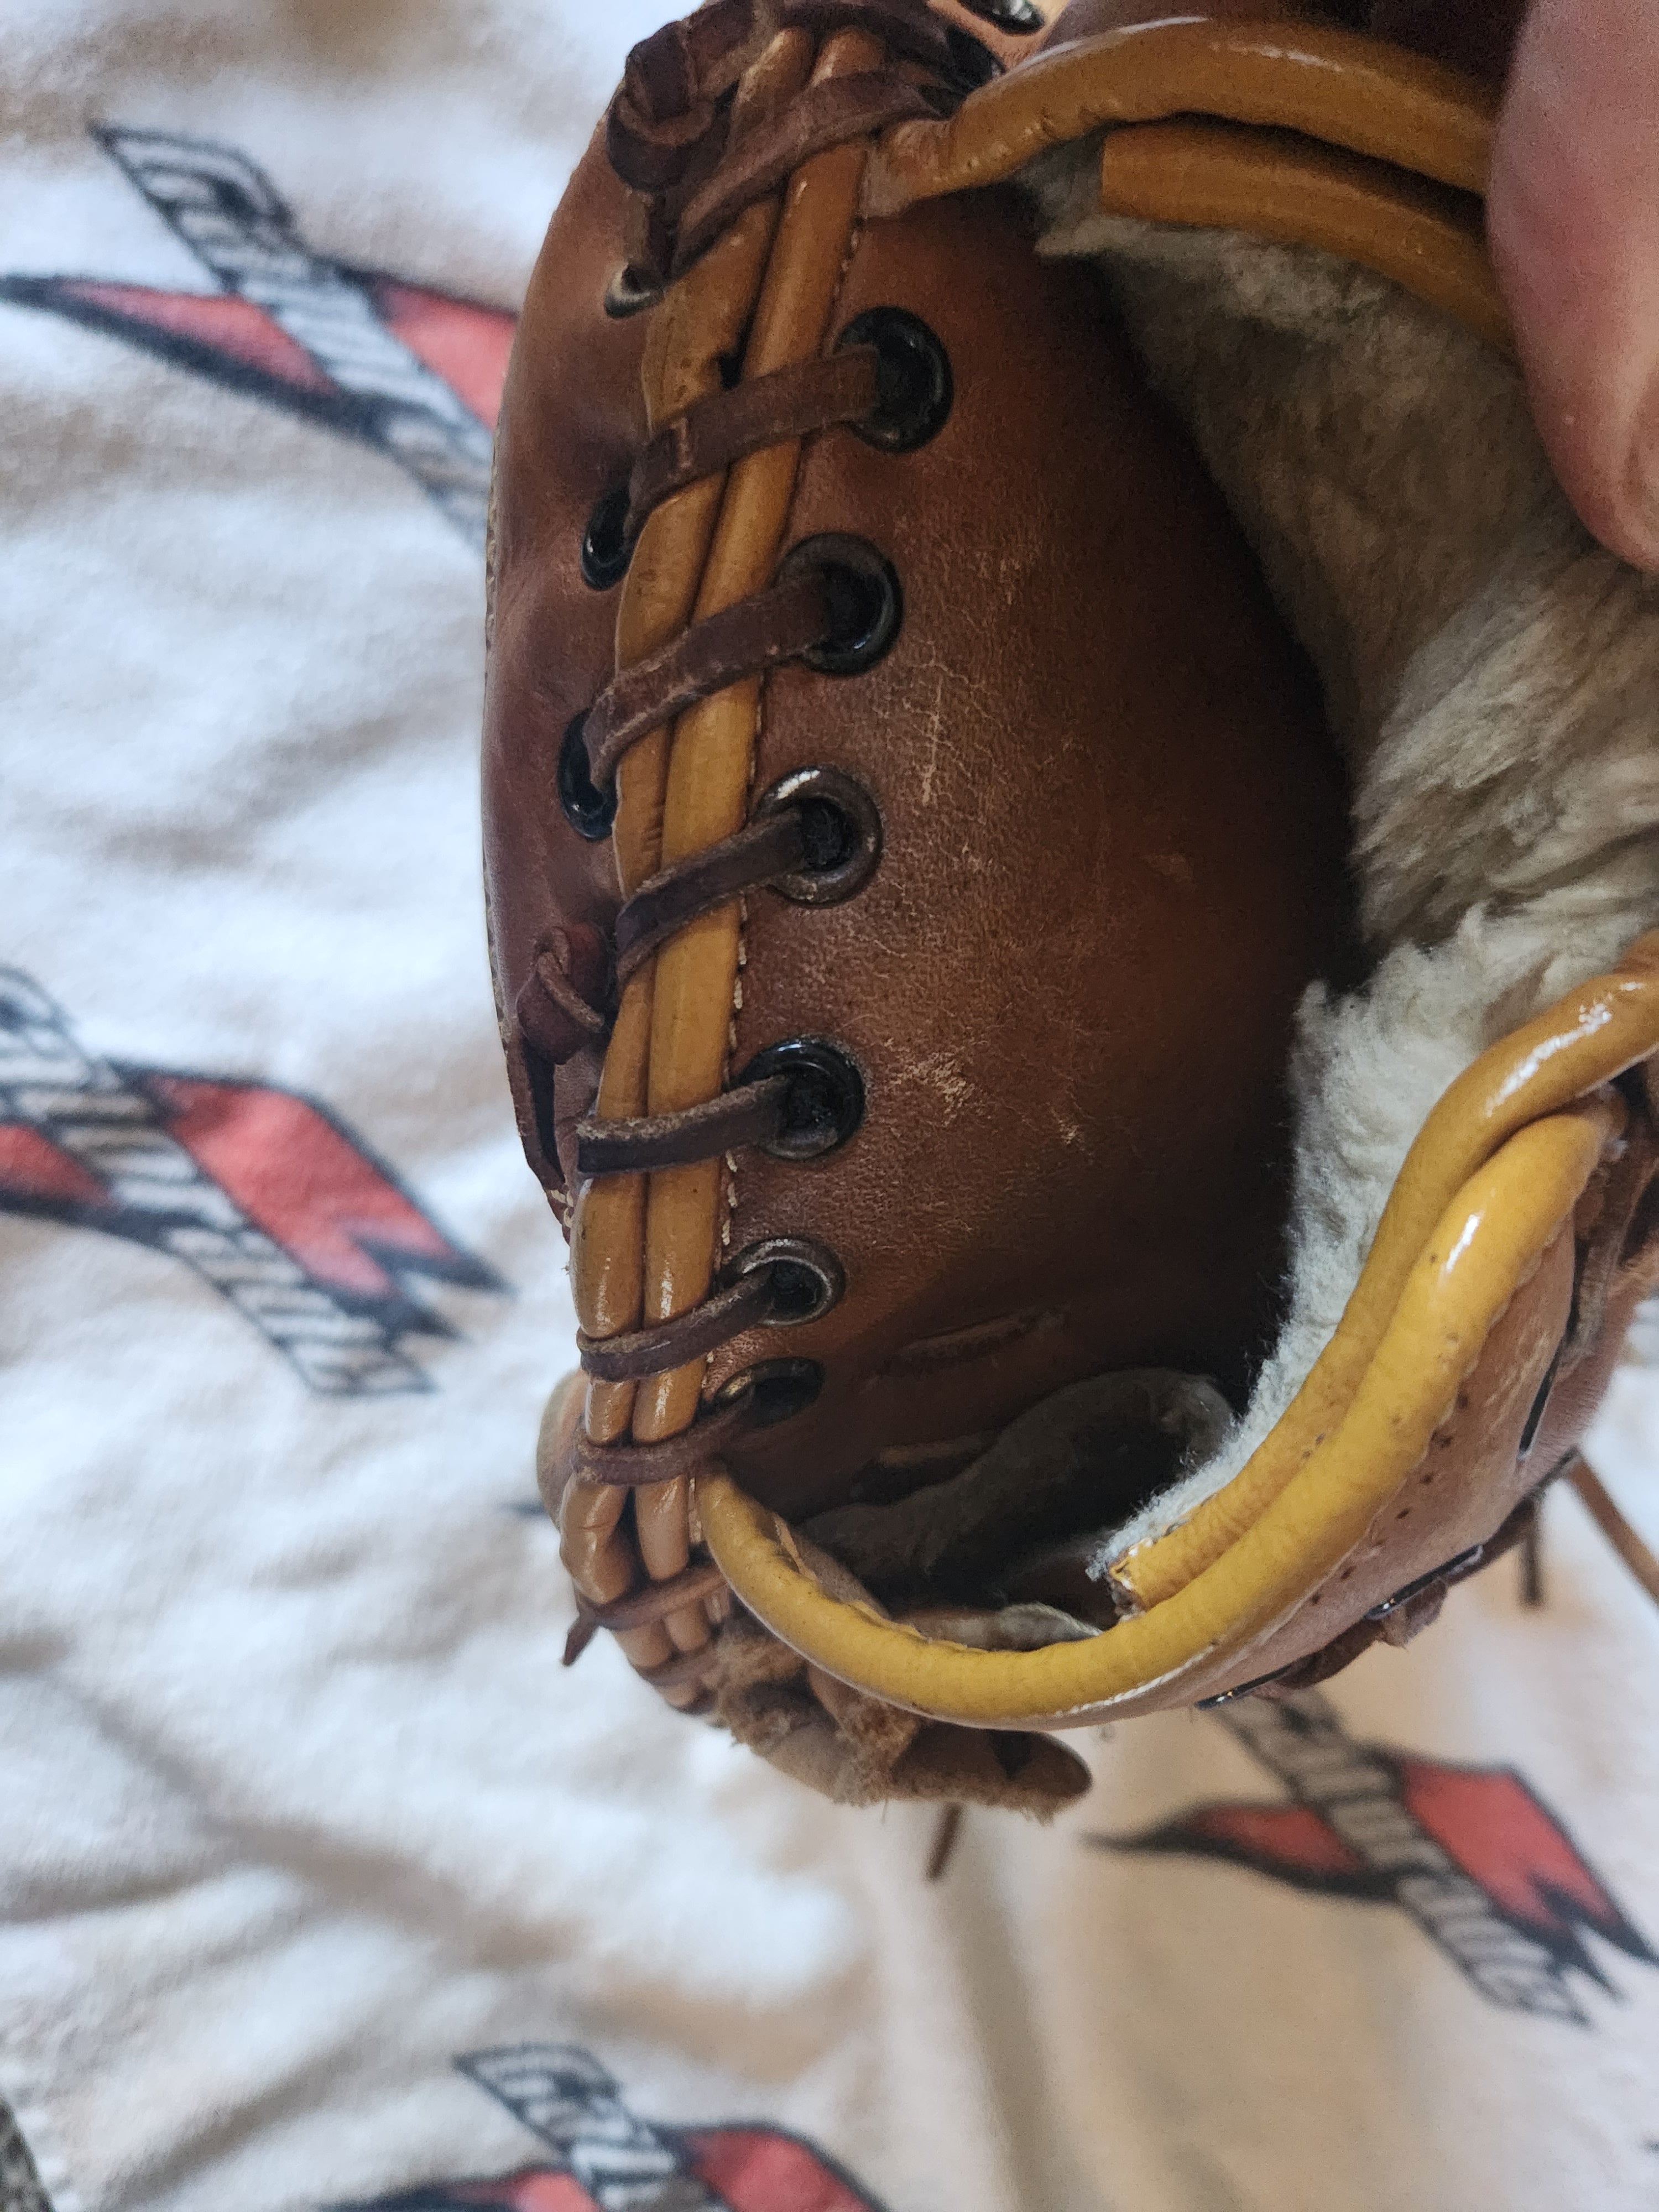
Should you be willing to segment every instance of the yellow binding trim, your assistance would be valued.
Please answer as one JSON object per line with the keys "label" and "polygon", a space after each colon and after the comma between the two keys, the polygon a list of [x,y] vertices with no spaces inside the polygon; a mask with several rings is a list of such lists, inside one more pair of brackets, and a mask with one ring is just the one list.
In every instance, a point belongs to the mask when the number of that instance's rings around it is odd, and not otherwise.
{"label": "yellow binding trim", "polygon": [[879,1699],[933,1717],[990,1728],[1080,1726],[1128,1699],[1258,1641],[1336,1570],[1418,1465],[1504,1307],[1562,1229],[1601,1158],[1615,1118],[1608,1107],[1591,1105],[1529,1125],[1471,1179],[1437,1224],[1345,1421],[1235,1546],[1169,1600],[1086,1641],[1055,1644],[1033,1651],[987,1651],[927,1637],[865,1605],[831,1598],[805,1566],[785,1524],[722,1474],[698,1476],[696,1492],[706,1540],[738,1597],[775,1635],[825,1672]]}
{"label": "yellow binding trim", "polygon": [[865,1607],[831,1599],[805,1569],[784,1525],[722,1474],[699,1478],[696,1496],[706,1540],[739,1599],[780,1638],[831,1674],[889,1702],[934,1717],[986,1726],[1076,1725],[1260,1640],[1334,1571],[1417,1464],[1509,1301],[1565,1227],[1614,1126],[1612,1106],[1583,1097],[1659,1047],[1659,933],[1640,939],[1615,973],[1592,981],[1485,1054],[1444,1095],[1409,1154],[1341,1324],[1291,1407],[1245,1470],[1185,1525],[1123,1563],[1122,1577],[1147,1609],[1097,1638],[1030,1652],[987,1652],[927,1638]]}
{"label": "yellow binding trim", "polygon": [[1638,939],[1614,971],[1590,981],[1481,1055],[1445,1092],[1419,1132],[1395,1182],[1372,1246],[1339,1326],[1291,1404],[1238,1476],[1177,1529],[1137,1549],[1115,1567],[1114,1579],[1142,1606],[1155,1606],[1206,1568],[1240,1536],[1342,1417],[1382,1335],[1429,1229],[1462,1184],[1524,1123],[1562,1108],[1659,1048],[1659,932]]}
{"label": "yellow binding trim", "polygon": [[1259,239],[1318,247],[1386,276],[1502,351],[1515,349],[1509,319],[1485,245],[1478,202],[1373,161],[1334,149],[1225,123],[1184,121],[1134,126],[1108,135],[1101,156],[1102,212],[1176,224],[1242,231]]}

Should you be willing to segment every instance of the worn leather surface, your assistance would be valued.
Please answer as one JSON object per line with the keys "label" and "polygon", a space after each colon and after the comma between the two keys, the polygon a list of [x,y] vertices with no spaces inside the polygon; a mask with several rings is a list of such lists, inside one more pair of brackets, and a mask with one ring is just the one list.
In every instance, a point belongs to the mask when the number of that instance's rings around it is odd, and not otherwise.
{"label": "worn leather surface", "polygon": [[[807,444],[786,540],[832,529],[865,536],[896,564],[906,599],[900,641],[877,669],[843,679],[791,667],[767,679],[752,787],[820,762],[860,776],[881,806],[885,851],[873,882],[845,906],[808,909],[763,892],[748,902],[742,994],[726,1054],[733,1069],[781,1036],[823,1034],[853,1052],[868,1086],[866,1124],[848,1146],[813,1166],[741,1155],[726,1194],[732,1249],[768,1235],[811,1234],[835,1249],[848,1276],[842,1304],[816,1325],[751,1332],[717,1357],[711,1381],[779,1355],[820,1360],[826,1381],[816,1407],[752,1439],[733,1460],[746,1482],[791,1513],[832,1503],[878,1453],[994,1428],[1069,1378],[1110,1367],[1182,1366],[1239,1385],[1270,1332],[1283,1218],[1289,1015],[1305,981],[1343,957],[1342,795],[1302,676],[1206,482],[1146,397],[1088,274],[1038,264],[1012,200],[980,196],[864,228],[836,299],[835,329],[870,305],[902,305],[933,327],[951,356],[953,414],[930,445],[896,457],[835,428]],[[641,321],[607,323],[598,298],[621,254],[620,193],[596,149],[574,179],[533,281],[504,404],[485,782],[493,945],[508,1009],[550,930],[615,915],[611,849],[579,840],[558,811],[551,773],[563,729],[610,674],[609,596],[581,583],[577,548],[593,500],[625,476],[646,431],[637,390]],[[516,1038],[509,1046],[532,1165],[554,1180]]]}
{"label": "worn leather surface", "polygon": [[[610,319],[602,310],[604,290],[617,266],[626,195],[605,159],[597,135],[554,216],[527,292],[521,326],[534,337],[514,347],[499,418],[491,561],[491,607],[483,760],[486,888],[498,1004],[507,1017],[551,931],[575,921],[609,930],[621,900],[611,844],[580,839],[562,815],[554,777],[564,731],[612,670],[616,595],[589,591],[580,574],[580,541],[594,503],[626,476],[647,434],[640,373],[647,330],[643,319]],[[552,1074],[544,1069],[540,1116],[516,1024],[503,1022],[515,1109],[529,1163],[546,1188],[562,1185],[553,1132]],[[571,1123],[587,1103],[597,1079],[597,1059],[586,1057],[561,1069],[558,1109]]]}
{"label": "worn leather surface", "polygon": [[[816,1169],[744,1156],[732,1191],[734,1245],[805,1223],[841,1256],[850,1285],[842,1307],[813,1328],[740,1340],[715,1364],[718,1376],[776,1348],[822,1358],[828,1378],[820,1406],[737,1461],[759,1492],[790,1511],[829,1503],[873,1450],[994,1427],[1066,1379],[1112,1367],[1181,1366],[1235,1381],[1267,1326],[1281,1207],[1288,1017],[1304,980],[1340,951],[1340,802],[1295,670],[1206,484],[1151,407],[1092,289],[1036,263],[1012,206],[960,200],[867,228],[843,283],[838,314],[895,301],[923,316],[947,346],[957,386],[952,418],[928,447],[897,458],[831,432],[805,457],[790,534],[853,527],[885,551],[903,580],[906,625],[895,650],[869,675],[836,681],[792,668],[770,679],[755,781],[824,759],[859,776],[876,796],[885,824],[883,866],[859,899],[825,911],[752,901],[734,1061],[801,1028],[842,1041],[866,1069],[871,1104],[860,1136]],[[919,1356],[911,1346],[1013,1317],[1020,1332]]]}
{"label": "worn leather surface", "polygon": [[[1346,963],[1341,791],[1304,678],[1207,483],[1146,395],[1090,274],[1040,262],[1011,194],[960,191],[871,219],[858,149],[819,155],[777,210],[750,210],[726,286],[709,263],[648,317],[611,322],[599,300],[629,246],[625,199],[596,143],[573,180],[533,281],[502,413],[485,789],[492,944],[515,1095],[532,1164],[556,1194],[572,1168],[569,1124],[593,1105],[600,1059],[590,1049],[551,1067],[557,1022],[520,1034],[514,1012],[538,959],[587,957],[641,876],[733,831],[754,796],[796,768],[829,765],[864,782],[883,818],[882,865],[848,904],[808,908],[762,890],[671,937],[627,988],[599,1113],[666,1113],[707,1098],[767,1045],[802,1033],[830,1038],[859,1064],[869,1110],[852,1142],[811,1166],[743,1153],[576,1190],[576,1299],[591,1337],[679,1315],[704,1295],[717,1266],[760,1239],[805,1234],[833,1249],[848,1282],[836,1310],[811,1325],[749,1331],[700,1368],[588,1389],[590,1440],[672,1437],[719,1383],[780,1357],[817,1363],[817,1401],[726,1455],[744,1488],[794,1518],[849,1498],[896,1496],[958,1469],[1012,1419],[1079,1376],[1151,1366],[1216,1375],[1237,1399],[1272,1333],[1284,1224],[1289,1016],[1307,980]],[[1339,1568],[1286,1619],[1180,1692],[1183,1701],[1297,1663],[1499,1528],[1583,1425],[1652,1264],[1644,1152],[1635,1141],[1513,1295],[1423,1462]],[[592,591],[579,574],[581,531],[672,409],[720,382],[690,326],[718,313],[745,376],[806,357],[875,305],[921,315],[945,344],[957,396],[945,428],[915,453],[880,453],[843,426],[747,459],[653,515],[623,592]],[[793,665],[705,701],[625,762],[616,844],[580,840],[559,812],[553,775],[562,733],[612,675],[687,622],[764,587],[786,548],[826,530],[863,538],[895,565],[906,610],[898,643],[876,669],[843,678]],[[1491,104],[1431,64],[1499,72],[1509,15],[1494,7],[1474,44],[1394,8],[1425,64],[1303,56],[1340,161],[1360,167],[1361,228],[1398,215],[1410,192],[1368,177],[1412,155],[1464,199]],[[678,1571],[689,1554],[684,1483],[641,1492],[625,1536],[618,1494],[594,1491],[566,1528],[590,1602]],[[777,83],[873,67],[880,48],[862,29],[775,61]],[[706,1639],[698,1612],[623,1632],[635,1664],[658,1671]],[[1183,123],[1142,120],[1107,140],[1167,179]],[[1212,126],[1271,172],[1288,204],[1309,198],[1271,131]],[[1145,20],[1146,9],[1075,0],[1048,46]],[[1375,70],[1391,105],[1386,161],[1372,159],[1362,111]],[[1258,20],[1303,11],[1219,4],[1188,14]]]}

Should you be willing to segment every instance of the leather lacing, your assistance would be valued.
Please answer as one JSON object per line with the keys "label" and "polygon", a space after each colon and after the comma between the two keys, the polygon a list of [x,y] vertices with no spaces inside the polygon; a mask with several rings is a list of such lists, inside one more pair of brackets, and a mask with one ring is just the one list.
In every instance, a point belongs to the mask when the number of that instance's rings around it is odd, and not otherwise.
{"label": "leather lacing", "polygon": [[[795,548],[772,586],[702,621],[611,679],[580,721],[592,783],[607,788],[629,750],[697,702],[769,669],[835,649],[860,622],[860,577],[839,563],[848,542],[829,538]],[[629,538],[655,506],[698,477],[720,472],[737,455],[834,425],[878,418],[883,399],[878,350],[865,345],[812,366],[810,377],[792,369],[711,397],[653,439],[630,479]],[[670,939],[700,916],[761,888],[805,878],[846,856],[814,851],[813,792],[759,811],[739,832],[658,872],[639,886],[619,910],[611,939],[615,989]],[[705,1103],[665,1115],[583,1121],[577,1125],[576,1171],[585,1176],[679,1167],[781,1139],[786,1128],[795,1079],[781,1073],[742,1084]],[[761,1291],[747,1283],[730,1289],[649,1336],[677,1329],[684,1354],[628,1373],[661,1371],[707,1352],[753,1324]],[[553,994],[589,1037],[604,1034],[607,1010],[582,1000],[568,974],[561,969]],[[584,1343],[584,1365],[610,1374],[618,1352]],[[549,988],[547,973],[538,970],[537,988]]]}
{"label": "leather lacing", "polygon": [[[714,0],[635,48],[607,123],[610,159],[635,196],[629,259],[607,303],[621,312],[647,306],[734,222],[814,155],[907,118],[946,113],[965,88],[962,44],[914,0]],[[611,992],[690,921],[750,891],[809,877],[814,865],[808,804],[787,802],[757,813],[737,835],[666,868],[638,887],[617,915],[601,991],[579,927],[540,957],[520,1010],[526,1035],[546,1034],[551,1007],[558,1038],[597,1043],[607,1033]],[[592,784],[603,791],[631,748],[691,705],[739,681],[831,647],[842,623],[833,561],[799,562],[763,591],[700,623],[612,678],[582,718],[579,735]],[[639,454],[616,510],[623,569],[645,521],[665,500],[763,448],[846,423],[881,444],[891,380],[878,346],[854,344],[704,398],[665,427]],[[673,1370],[760,1323],[805,1318],[788,1285],[804,1268],[799,1247],[737,1268],[699,1305],[670,1321],[604,1339],[580,1338],[583,1368],[600,1381],[623,1382]],[[772,1073],[676,1115],[579,1123],[576,1165],[582,1175],[635,1173],[686,1164],[777,1138],[785,1122],[792,1080]],[[904,66],[821,82],[733,137],[733,92],[765,40],[784,28],[872,30]],[[690,1428],[664,1440],[601,1443],[577,1433],[572,1472],[586,1482],[627,1490],[691,1474],[754,1423],[758,1395],[753,1377],[741,1377],[702,1408]],[[627,1632],[717,1597],[725,1578],[706,1560],[602,1604],[581,1595],[564,1656],[570,1664],[600,1627]],[[1659,1596],[1659,1568],[1580,1462],[1581,1488],[1650,1590]],[[1479,1564],[1478,1548],[1377,1608],[1359,1630],[1372,1634]],[[701,1685],[714,1661],[712,1644],[641,1672],[662,1690]]]}
{"label": "leather lacing", "polygon": [[[775,190],[812,156],[905,118],[945,114],[994,64],[915,0],[715,0],[635,48],[607,122],[611,166],[632,191],[628,262],[607,307],[647,306],[751,204]],[[526,1040],[554,1062],[605,1039],[621,987],[667,942],[700,917],[767,887],[809,905],[854,895],[878,862],[882,825],[870,794],[833,767],[801,770],[759,797],[744,829],[640,883],[621,908],[607,943],[590,927],[574,924],[542,948],[516,1010]],[[902,618],[900,585],[879,553],[861,541],[826,536],[793,547],[765,588],[705,618],[614,676],[566,733],[559,787],[582,835],[604,835],[614,813],[615,777],[629,750],[700,701],[783,665],[802,661],[830,676],[854,674],[884,652]],[[622,580],[646,521],[666,500],[762,450],[844,426],[875,447],[901,452],[932,435],[950,409],[949,364],[926,329],[896,308],[860,316],[824,356],[744,380],[700,400],[656,432],[590,522],[582,567],[596,589]],[[768,1050],[721,1095],[674,1114],[578,1121],[574,1166],[581,1177],[654,1172],[763,1146],[787,1158],[830,1147],[863,1111],[858,1072],[825,1040],[796,1039]],[[736,1255],[700,1304],[672,1319],[602,1339],[579,1334],[581,1366],[596,1382],[625,1383],[684,1368],[750,1328],[811,1320],[840,1296],[842,1273],[834,1255],[803,1238],[775,1238]],[[587,1484],[636,1491],[691,1474],[777,1407],[767,1402],[768,1375],[786,1361],[733,1378],[680,1434],[653,1441],[595,1442],[577,1425],[569,1473]],[[811,84],[781,112],[735,118],[738,82],[770,40],[784,30],[872,32],[884,42],[883,68]],[[564,1658],[570,1664],[599,1628],[636,1631],[715,1599],[725,1584],[717,1567],[698,1562],[603,1605],[582,1595]],[[664,1691],[701,1686],[715,1656],[712,1644],[640,1671]],[[856,1094],[849,1121],[834,1125],[838,1085]]]}
{"label": "leather lacing", "polygon": [[[594,787],[609,787],[629,750],[694,703],[784,663],[836,653],[864,617],[854,541],[826,537],[794,548],[771,586],[695,624],[608,682],[580,721],[580,738]],[[761,448],[840,425],[866,428],[877,442],[894,442],[895,365],[874,343],[860,343],[702,399],[655,435],[632,467],[625,529],[629,547],[663,500]],[[823,769],[803,793],[763,803],[744,830],[652,875],[623,904],[611,937],[611,991],[615,991],[690,921],[773,884],[811,898],[813,877],[848,864],[823,830],[823,810],[866,817],[851,823],[872,866],[879,843],[874,806],[850,780]],[[795,1073],[767,1073],[678,1113],[580,1121],[575,1135],[576,1175],[642,1175],[784,1140],[799,1085]],[[779,1289],[780,1273],[799,1261],[784,1261],[740,1274],[685,1314],[620,1336],[579,1339],[584,1370],[614,1382],[673,1371],[763,1322],[802,1318]],[[590,1480],[646,1485],[707,1458],[713,1443],[703,1421],[685,1436],[643,1447],[583,1447],[579,1463]],[[534,979],[587,1038],[604,1036],[609,1007],[582,998],[568,968],[544,960]]]}
{"label": "leather lacing", "polygon": [[[952,32],[919,0],[711,0],[686,20],[667,25],[632,49],[606,120],[606,149],[613,170],[634,194],[625,292],[633,305],[647,304],[728,228],[744,210],[770,193],[812,156],[902,120],[947,114],[994,62],[976,43]],[[822,38],[837,32],[863,29],[884,42],[889,66],[808,86],[780,113],[759,115],[740,133],[732,129],[738,82],[769,40],[793,28]]]}
{"label": "leather lacing", "polygon": [[791,366],[708,397],[665,425],[642,450],[629,477],[625,532],[629,543],[635,539],[650,512],[672,495],[772,443],[875,416],[883,404],[880,354],[873,345],[842,347],[830,356]]}
{"label": "leather lacing", "polygon": [[835,628],[824,574],[809,568],[706,617],[611,679],[585,717],[583,734],[592,778],[596,786],[610,786],[623,757],[645,737],[696,702],[744,678],[798,659],[832,639]]}

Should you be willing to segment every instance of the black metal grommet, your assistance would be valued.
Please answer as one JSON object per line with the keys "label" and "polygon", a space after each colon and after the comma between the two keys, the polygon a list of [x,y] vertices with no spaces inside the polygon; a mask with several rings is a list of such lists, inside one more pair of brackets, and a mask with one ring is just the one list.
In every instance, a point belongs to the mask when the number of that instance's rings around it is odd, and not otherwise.
{"label": "black metal grommet", "polygon": [[849,425],[861,439],[885,452],[903,453],[915,449],[933,437],[949,417],[954,392],[951,363],[943,343],[922,319],[900,307],[879,307],[860,313],[841,333],[836,347],[872,345],[878,353],[878,406],[875,413]]}
{"label": "black metal grommet", "polygon": [[584,839],[596,842],[610,835],[617,808],[616,788],[602,789],[592,781],[583,733],[586,714],[579,714],[568,724],[561,746],[557,770],[557,790],[562,808],[572,828]]}
{"label": "black metal grommet", "polygon": [[863,672],[881,659],[896,639],[902,619],[902,598],[896,574],[884,556],[866,540],[840,533],[824,533],[800,541],[787,552],[777,572],[777,580],[786,581],[806,569],[819,573],[830,604],[830,635],[801,655],[806,664],[824,675],[848,676]]}
{"label": "black metal grommet", "polygon": [[771,888],[794,902],[823,906],[847,900],[864,887],[879,862],[883,839],[882,820],[874,799],[862,785],[840,770],[816,766],[795,771],[769,788],[756,802],[751,818],[759,819],[792,807],[799,813],[807,864],[798,872],[772,879]]}
{"label": "black metal grommet", "polygon": [[721,1270],[722,1280],[731,1281],[761,1270],[769,1271],[773,1306],[763,1324],[771,1327],[799,1326],[823,1316],[837,1303],[846,1287],[843,1269],[833,1253],[811,1240],[796,1237],[772,1237],[747,1247]]}
{"label": "black metal grommet", "polygon": [[965,92],[976,89],[1005,74],[1003,64],[985,44],[956,24],[945,26],[945,39],[949,52],[952,79]]}
{"label": "black metal grommet", "polygon": [[759,1147],[773,1158],[799,1163],[823,1157],[845,1143],[860,1126],[865,1112],[865,1085],[857,1066],[842,1048],[825,1039],[806,1036],[783,1040],[757,1054],[738,1079],[742,1085],[783,1074],[791,1079],[776,1136]]}
{"label": "black metal grommet", "polygon": [[625,264],[617,270],[607,285],[603,303],[605,314],[614,319],[624,319],[650,307],[662,296],[662,287],[641,276],[629,265]]}
{"label": "black metal grommet", "polygon": [[747,1393],[753,1394],[749,1426],[766,1428],[793,1417],[813,1403],[822,1389],[824,1371],[817,1362],[801,1358],[782,1358],[759,1363],[728,1381],[714,1395],[714,1403],[720,1407]]}
{"label": "black metal grommet", "polygon": [[633,547],[624,531],[629,503],[629,486],[625,482],[605,494],[592,509],[584,533],[580,553],[580,569],[585,584],[597,591],[607,591],[621,581],[627,571]]}
{"label": "black metal grommet", "polygon": [[969,12],[1005,34],[1021,36],[1036,33],[1044,28],[1046,18],[1029,0],[962,0],[962,3]]}

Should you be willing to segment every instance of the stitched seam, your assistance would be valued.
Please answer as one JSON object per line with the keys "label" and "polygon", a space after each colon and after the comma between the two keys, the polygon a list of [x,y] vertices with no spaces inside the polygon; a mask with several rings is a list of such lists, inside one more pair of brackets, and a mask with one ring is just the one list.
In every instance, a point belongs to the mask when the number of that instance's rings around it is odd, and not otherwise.
{"label": "stitched seam", "polygon": [[[738,1047],[738,1018],[742,1010],[744,979],[748,962],[748,899],[740,896],[736,964],[727,1021],[726,1048],[722,1073],[722,1087],[729,1081]],[[729,1152],[724,1158],[723,1197],[717,1235],[717,1248],[722,1255],[732,1248],[738,1197],[737,1157]],[[745,797],[745,816],[752,804],[759,769],[759,757],[765,728],[769,676],[763,674],[757,688]],[[826,319],[828,327],[834,326],[847,278],[866,227],[862,218],[855,213],[836,274]],[[796,482],[785,517],[782,534],[786,545],[798,500],[800,466],[804,461],[806,440],[802,439],[797,463]],[[719,1641],[723,1620],[707,1600],[699,1605],[712,1642]],[[705,1376],[714,1354],[704,1354],[702,1365]],[[691,1534],[688,1499],[688,1536]]]}
{"label": "stitched seam", "polygon": [[[748,960],[748,897],[739,896],[739,926],[725,1064],[722,1073],[722,1085],[729,1083],[737,1052],[737,1022],[743,1007],[743,984]],[[763,676],[757,689],[745,798],[745,819],[749,818],[758,780],[760,751],[764,737],[770,675]],[[724,1205],[718,1231],[719,1249],[724,1255],[732,1250],[738,1199],[737,1156],[732,1152],[725,1154]],[[838,270],[825,321],[833,329],[846,281],[866,227],[863,218],[855,212]],[[799,440],[795,480],[781,536],[787,550],[799,494],[799,477],[809,439]]]}

